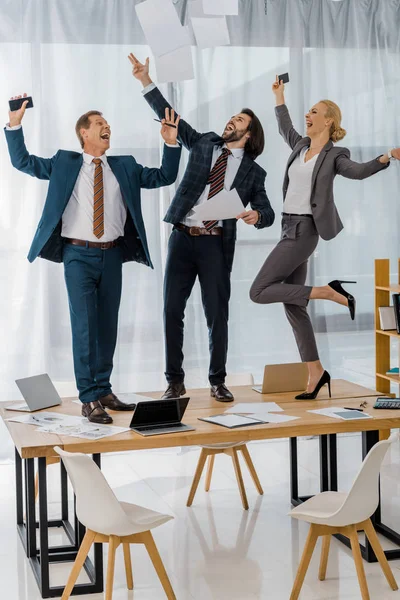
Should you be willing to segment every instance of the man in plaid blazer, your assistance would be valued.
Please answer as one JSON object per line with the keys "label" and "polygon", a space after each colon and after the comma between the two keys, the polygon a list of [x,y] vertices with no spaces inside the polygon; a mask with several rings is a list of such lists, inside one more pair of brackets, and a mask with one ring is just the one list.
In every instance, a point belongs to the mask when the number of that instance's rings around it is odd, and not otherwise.
{"label": "man in plaid blazer", "polygon": [[[169,385],[162,398],[175,398],[186,393],[184,384],[183,357],[184,311],[197,276],[200,283],[203,305],[209,331],[210,362],[209,375],[211,396],[222,402],[233,401],[233,396],[225,385],[228,338],[228,313],[230,293],[230,278],[235,248],[237,219],[241,218],[246,223],[259,229],[270,226],[274,221],[274,212],[267,197],[264,184],[266,173],[254,160],[264,149],[264,133],[260,122],[251,109],[244,110],[230,119],[221,136],[213,132],[203,134],[198,132],[181,118],[177,140],[189,150],[189,161],[181,182],[163,220],[174,225],[169,244],[164,285],[164,315],[166,354],[166,377]],[[243,208],[250,204],[252,210],[241,212],[236,219],[198,222],[192,209],[196,205],[206,201],[224,189],[236,189],[243,203]],[[131,54],[129,58],[133,66],[133,74],[142,84],[144,97],[160,119],[175,112],[149,77],[149,59],[143,65]]]}

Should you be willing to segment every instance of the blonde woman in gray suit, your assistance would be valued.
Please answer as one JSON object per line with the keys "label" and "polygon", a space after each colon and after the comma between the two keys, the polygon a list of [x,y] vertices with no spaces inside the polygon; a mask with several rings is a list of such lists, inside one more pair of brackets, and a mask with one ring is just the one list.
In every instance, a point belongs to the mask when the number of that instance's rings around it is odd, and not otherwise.
{"label": "blonde woman in gray suit", "polygon": [[356,283],[335,280],[322,287],[306,286],[307,264],[318,243],[320,237],[325,240],[333,239],[343,228],[334,200],[333,191],[334,178],[338,174],[351,179],[364,179],[388,167],[391,159],[400,159],[400,148],[390,150],[385,154],[365,163],[354,162],[350,158],[350,152],[347,148],[333,145],[345,137],[346,132],[341,126],[341,111],[334,102],[327,100],[319,101],[306,115],[306,137],[302,137],[294,128],[284,98],[284,83],[277,78],[272,87],[276,100],[276,115],[280,133],[292,150],[288,161],[283,184],[283,194],[282,233],[280,241],[270,254],[253,283],[250,292],[250,299],[256,303],[265,304],[280,302],[284,303],[285,311],[294,333],[302,361],[307,363],[309,375],[307,390],[295,399],[315,399],[323,385],[328,384],[330,393],[330,376],[320,362],[313,329],[307,310],[309,299],[323,299],[332,301],[348,307],[352,319],[354,319],[356,304],[354,297],[343,289],[341,283]]}

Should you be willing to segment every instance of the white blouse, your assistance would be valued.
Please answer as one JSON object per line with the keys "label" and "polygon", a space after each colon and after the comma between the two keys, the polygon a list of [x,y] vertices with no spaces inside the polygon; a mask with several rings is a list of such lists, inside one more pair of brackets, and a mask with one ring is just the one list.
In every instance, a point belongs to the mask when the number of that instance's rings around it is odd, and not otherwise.
{"label": "white blouse", "polygon": [[312,175],[318,154],[314,156],[305,163],[305,155],[309,148],[304,147],[291,165],[288,172],[289,180],[289,184],[283,207],[283,212],[291,214],[312,214],[311,206],[310,202],[311,192]]}

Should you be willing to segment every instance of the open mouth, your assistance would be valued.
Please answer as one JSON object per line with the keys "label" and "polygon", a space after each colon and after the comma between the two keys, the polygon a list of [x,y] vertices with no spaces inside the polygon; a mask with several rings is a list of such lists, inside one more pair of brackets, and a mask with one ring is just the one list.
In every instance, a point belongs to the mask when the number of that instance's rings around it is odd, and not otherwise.
{"label": "open mouth", "polygon": [[108,141],[109,141],[110,138],[110,134],[106,132],[100,135],[101,139]]}
{"label": "open mouth", "polygon": [[307,128],[311,127],[312,126],[312,122],[311,122],[307,120],[306,119],[306,124]]}
{"label": "open mouth", "polygon": [[234,131],[234,126],[230,125],[229,124],[226,128],[226,131]]}

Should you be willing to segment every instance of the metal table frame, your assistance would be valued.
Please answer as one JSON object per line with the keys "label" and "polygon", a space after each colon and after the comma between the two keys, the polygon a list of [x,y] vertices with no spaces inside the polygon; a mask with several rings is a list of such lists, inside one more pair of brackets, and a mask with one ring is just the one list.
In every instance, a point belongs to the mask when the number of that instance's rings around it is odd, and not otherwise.
{"label": "metal table frame", "polygon": [[[35,467],[33,458],[22,459],[17,449],[15,449],[16,503],[17,528],[27,557],[34,573],[42,598],[58,597],[62,595],[65,586],[50,586],[50,565],[53,563],[74,561],[85,533],[85,529],[76,517],[75,504],[74,499],[74,525],[69,522],[67,473],[61,460],[60,462],[61,488],[61,519],[48,520],[47,491],[47,475],[46,458],[38,458],[39,503],[38,512],[38,521],[36,521],[35,483]],[[94,547],[94,564],[88,557],[84,564],[84,568],[91,582],[75,585],[72,594],[79,595],[103,592],[103,561],[102,544],[96,543]],[[71,543],[67,545],[49,547],[49,528],[62,527]],[[93,459],[100,468],[100,454],[93,454]],[[39,545],[37,541],[36,529],[39,529]]]}
{"label": "metal table frame", "polygon": [[[320,482],[320,491],[338,491],[337,447],[337,433],[319,436]],[[289,442],[290,446],[290,482],[291,502],[294,507],[308,500],[312,496],[299,496],[298,466],[298,453],[297,438],[290,438]],[[400,534],[389,527],[382,522],[381,509],[380,500],[378,507],[371,520],[377,532],[399,546],[395,549],[385,550],[385,554],[388,560],[394,560],[400,558]],[[365,431],[361,432],[362,440],[362,459],[364,459],[370,450],[379,440],[379,431]],[[364,544],[360,543],[360,547],[363,558],[368,562],[376,562],[377,558],[366,536]],[[336,534],[335,537],[350,548],[350,540],[341,534]]]}

